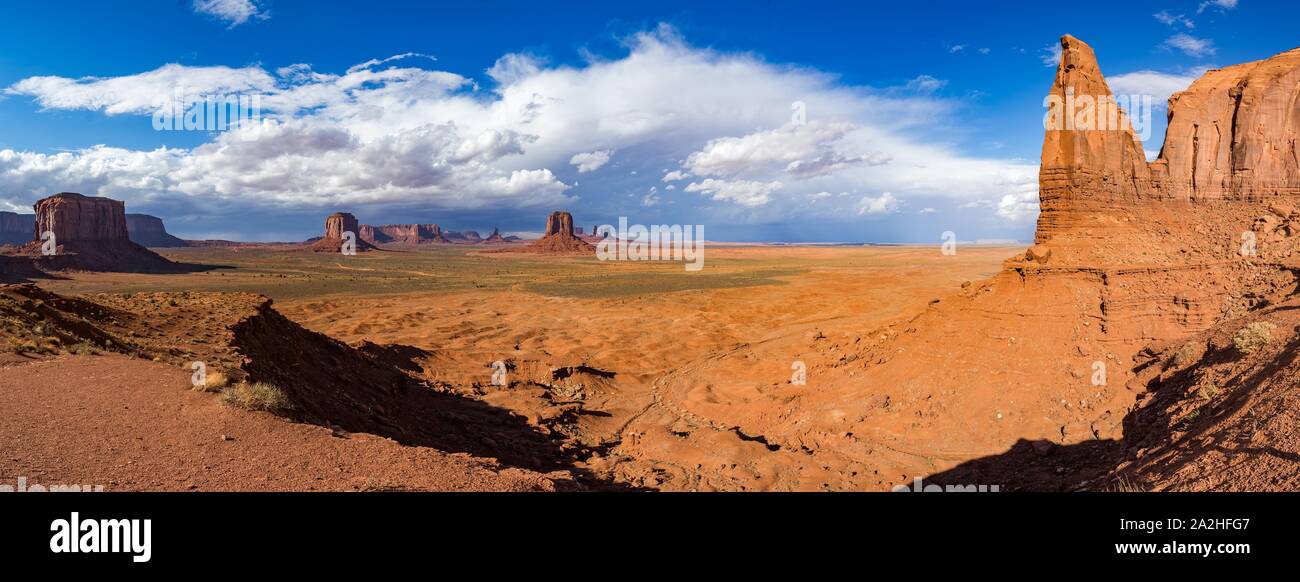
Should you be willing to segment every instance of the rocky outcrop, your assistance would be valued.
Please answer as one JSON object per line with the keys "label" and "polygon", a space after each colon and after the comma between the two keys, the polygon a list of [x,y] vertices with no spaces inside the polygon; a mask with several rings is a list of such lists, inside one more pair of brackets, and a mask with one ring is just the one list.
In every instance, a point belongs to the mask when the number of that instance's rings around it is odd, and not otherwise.
{"label": "rocky outcrop", "polygon": [[440,226],[436,224],[394,224],[380,226],[360,225],[360,238],[371,244],[403,244],[407,245],[451,242],[445,235]]}
{"label": "rocky outcrop", "polygon": [[349,213],[337,212],[327,217],[325,223],[325,235],[311,244],[311,249],[316,252],[325,252],[338,253],[342,252],[344,241],[344,233],[352,233],[352,239],[355,243],[355,249],[358,253],[375,249],[370,243],[360,237],[360,226],[355,216]]}
{"label": "rocky outcrop", "polygon": [[124,208],[124,202],[102,197],[89,197],[76,193],[64,192],[38,201],[35,206],[36,214],[36,233],[52,232],[60,244],[77,242],[129,240]]}
{"label": "rocky outcrop", "polygon": [[543,254],[594,254],[596,247],[576,236],[573,225],[572,215],[565,211],[554,211],[548,216],[545,234],[542,238],[532,242],[523,250]]}
{"label": "rocky outcrop", "polygon": [[[1126,417],[1167,363],[1150,357],[1152,345],[1179,345],[1198,334],[1231,335],[1259,311],[1285,304],[1300,288],[1300,187],[1295,170],[1300,123],[1300,52],[1291,51],[1261,62],[1212,71],[1170,100],[1168,136],[1158,159],[1147,164],[1138,134],[1125,125],[1046,128],[1040,173],[1040,213],[1034,246],[1008,261],[995,278],[963,285],[962,291],[934,300],[924,312],[876,329],[854,329],[808,344],[807,335],[793,334],[698,367],[689,377],[665,379],[658,387],[665,393],[689,393],[701,385],[766,386],[770,376],[749,373],[736,361],[774,361],[809,352],[808,379],[817,378],[816,389],[768,396],[772,407],[795,412],[779,418],[751,412],[763,407],[687,402],[686,410],[772,443],[829,459],[826,451],[864,461],[867,470],[907,479],[929,476],[966,461],[1000,455],[1022,440],[1041,444],[1035,457],[1052,454],[1053,447],[1123,438]],[[1069,95],[1108,98],[1111,94],[1090,46],[1068,35],[1061,39],[1062,58],[1049,92],[1063,103]],[[1274,464],[1273,471],[1296,472],[1294,460]],[[974,482],[997,483],[997,475],[983,474]],[[1064,463],[1048,465],[1053,472],[1071,469]]]}
{"label": "rocky outcrop", "polygon": [[[1167,137],[1156,161],[1147,164],[1141,142],[1131,129],[1049,129],[1045,136],[1040,174],[1040,214],[1035,242],[1053,250],[1052,265],[1065,266],[1132,265],[1182,265],[1240,258],[1243,233],[1253,231],[1270,242],[1294,235],[1289,226],[1300,190],[1300,48],[1264,60],[1211,71],[1169,100]],[[1081,96],[1096,99],[1112,96],[1090,46],[1068,35],[1062,39],[1062,58],[1050,95],[1062,103],[1073,94],[1078,111],[1063,117],[1086,121],[1087,107],[1079,106]],[[1100,115],[1091,122],[1101,126]],[[1128,117],[1120,111],[1121,124]]]}
{"label": "rocky outcrop", "polygon": [[447,240],[458,243],[469,244],[475,244],[482,241],[482,237],[477,231],[471,230],[465,231],[444,231],[443,234]]}
{"label": "rocky outcrop", "polygon": [[494,227],[492,233],[486,238],[482,242],[490,244],[501,243],[506,242],[500,233],[498,228]]}
{"label": "rocky outcrop", "polygon": [[167,233],[163,222],[160,218],[144,214],[135,214],[127,213],[126,220],[129,239],[142,246],[161,248],[182,247],[186,246],[186,241]]}
{"label": "rocky outcrop", "polygon": [[[21,247],[22,252],[36,259],[38,267],[44,270],[73,270],[143,272],[174,270],[175,264],[129,240],[124,202],[102,197],[89,197],[76,193],[64,192],[38,201],[35,205],[35,232],[38,238]],[[52,253],[47,253],[46,243],[40,237],[48,232],[53,234],[55,246]]]}
{"label": "rocky outcrop", "polygon": [[0,211],[0,245],[21,245],[33,240],[35,236],[35,214],[22,214],[4,211]]}

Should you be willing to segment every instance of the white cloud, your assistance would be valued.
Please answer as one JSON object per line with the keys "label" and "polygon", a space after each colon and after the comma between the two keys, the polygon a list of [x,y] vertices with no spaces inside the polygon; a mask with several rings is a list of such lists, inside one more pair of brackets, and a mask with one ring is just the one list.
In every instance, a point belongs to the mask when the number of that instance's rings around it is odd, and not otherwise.
{"label": "white cloud", "polygon": [[752,133],[741,137],[720,138],[709,141],[701,151],[691,153],[683,165],[692,174],[703,176],[746,176],[761,175],[776,171],[800,178],[823,175],[854,166],[886,164],[890,158],[879,152],[843,152],[845,136],[858,128],[850,123],[815,120],[802,125],[789,123],[777,129]]}
{"label": "white cloud", "polygon": [[1121,74],[1110,77],[1106,80],[1115,95],[1151,95],[1154,107],[1164,107],[1171,95],[1186,89],[1209,68],[1199,67],[1182,74],[1144,70]]}
{"label": "white cloud", "polygon": [[[630,37],[626,56],[552,67],[532,55],[505,55],[487,73],[495,83],[484,90],[471,78],[436,69],[424,55],[405,54],[368,61],[337,75],[299,63],[272,68],[190,67],[172,64],[139,74],[109,78],[32,77],[13,84],[5,93],[29,97],[45,109],[85,109],[111,115],[137,115],[147,125],[157,96],[170,96],[175,86],[193,87],[193,93],[253,93],[262,95],[266,125],[239,133],[219,133],[202,146],[144,151],[105,146],[58,154],[0,150],[0,201],[29,201],[54,191],[77,190],[137,202],[162,199],[199,206],[329,208],[348,204],[417,206],[433,209],[514,208],[571,203],[570,188],[551,171],[569,164],[594,169],[599,152],[626,154],[667,169],[661,179],[721,203],[710,208],[732,208],[731,220],[760,222],[807,210],[808,196],[819,192],[889,192],[900,203],[913,196],[994,199],[1027,188],[1036,194],[1037,164],[1024,160],[971,156],[945,140],[963,104],[921,92],[844,85],[839,77],[808,68],[768,63],[750,53],[727,53],[689,46],[667,27]],[[817,206],[816,212],[851,216],[857,200],[836,196]],[[807,124],[790,123],[793,102],[807,103]],[[593,177],[583,188],[603,186]]]}
{"label": "white cloud", "polygon": [[1196,24],[1183,14],[1173,14],[1166,10],[1162,10],[1153,15],[1157,20],[1166,25],[1172,26],[1179,24],[1189,29],[1194,28]]}
{"label": "white cloud", "polygon": [[906,85],[908,89],[921,93],[932,93],[946,86],[948,82],[929,75],[921,75],[909,81]]}
{"label": "white cloud", "polygon": [[1062,54],[1062,49],[1059,44],[1055,43],[1045,47],[1040,50],[1040,59],[1046,67],[1055,67],[1059,66]]}
{"label": "white cloud", "polygon": [[222,66],[200,67],[188,67],[176,64],[168,64],[148,72],[124,77],[104,78],[87,77],[76,79],[51,76],[30,77],[21,80],[5,90],[5,94],[32,97],[45,109],[80,109],[103,112],[108,115],[135,114],[142,115],[151,114],[164,102],[175,98],[177,89],[181,89],[187,103],[193,103],[204,95],[249,94],[271,91],[276,87],[276,79],[261,68],[247,67],[238,69]]}
{"label": "white cloud", "polygon": [[1022,221],[1026,219],[1036,217],[1039,211],[1039,204],[1038,193],[1034,191],[1009,194],[1004,195],[998,202],[996,211],[999,216],[1011,221]]}
{"label": "white cloud", "polygon": [[657,194],[657,188],[652,186],[648,193],[642,198],[641,205],[645,207],[652,207],[656,205],[660,202],[660,198]]}
{"label": "white cloud", "polygon": [[857,215],[876,214],[884,214],[894,212],[899,207],[899,202],[890,192],[885,192],[877,197],[862,196],[857,205]]}
{"label": "white cloud", "polygon": [[1200,3],[1197,10],[1198,14],[1203,12],[1209,8],[1216,7],[1224,11],[1230,10],[1236,8],[1238,4],[1238,0],[1208,0]]}
{"label": "white cloud", "polygon": [[756,207],[766,205],[770,200],[770,195],[778,190],[784,185],[780,182],[730,181],[709,178],[697,183],[691,183],[685,187],[685,192],[696,192],[709,195],[715,200],[733,202],[746,207]]}
{"label": "white cloud", "polygon": [[932,214],[936,212],[937,212],[935,208],[931,207],[926,207],[917,212],[919,213],[917,214]]}
{"label": "white cloud", "polygon": [[949,53],[955,53],[962,52],[966,47],[966,45],[959,44],[957,45],[953,45],[949,47]]}
{"label": "white cloud", "polygon": [[590,152],[576,154],[570,158],[569,163],[573,165],[577,168],[579,173],[585,173],[594,171],[605,165],[610,159],[612,151],[608,150],[601,150]]}
{"label": "white cloud", "polygon": [[262,19],[269,19],[269,13],[263,10],[256,0],[193,0],[193,8],[197,13],[206,14],[228,22],[232,27],[240,25],[253,18]]}
{"label": "white cloud", "polygon": [[1213,41],[1209,39],[1198,38],[1190,35],[1181,33],[1168,38],[1161,46],[1167,49],[1177,49],[1190,56],[1197,57],[1201,57],[1215,54],[1217,50],[1213,45]]}

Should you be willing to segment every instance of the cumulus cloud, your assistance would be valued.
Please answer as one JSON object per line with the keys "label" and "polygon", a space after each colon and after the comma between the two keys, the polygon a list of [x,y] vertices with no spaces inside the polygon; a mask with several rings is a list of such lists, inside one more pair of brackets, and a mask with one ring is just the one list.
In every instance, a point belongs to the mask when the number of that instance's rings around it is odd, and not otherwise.
{"label": "cumulus cloud", "polygon": [[[274,68],[165,66],[133,75],[107,78],[30,77],[11,85],[6,94],[27,97],[44,109],[82,109],[110,115],[137,115],[147,124],[159,98],[185,86],[190,94],[259,94],[266,123],[216,135],[200,146],[140,151],[107,145],[59,154],[0,150],[0,202],[26,204],[55,190],[78,190],[137,202],[164,199],[198,206],[217,201],[228,207],[247,208],[270,205],[327,208],[345,204],[394,205],[432,209],[516,208],[573,203],[574,189],[551,171],[569,164],[592,173],[616,152],[666,169],[662,175],[618,178],[649,183],[683,181],[683,189],[715,202],[708,207],[735,210],[728,219],[762,221],[806,210],[810,195],[820,192],[888,192],[897,204],[913,196],[995,200],[1008,194],[1036,194],[1037,165],[1025,160],[972,156],[937,138],[962,105],[926,92],[939,80],[920,79],[912,92],[845,85],[839,77],[808,68],[768,63],[752,53],[729,53],[690,46],[670,29],[663,27],[628,38],[626,55],[573,65],[549,65],[541,58],[519,54],[505,55],[485,73],[493,82],[484,88],[471,77],[435,69],[431,58],[411,53],[370,60],[336,74],[296,62]],[[837,196],[818,204],[815,212],[851,216],[860,200]],[[791,119],[791,103],[806,103],[806,123]],[[602,178],[591,178],[582,186],[599,192]]]}
{"label": "cumulus cloud", "polygon": [[[946,86],[948,82],[929,75],[921,75],[907,82],[906,87],[911,90],[921,93],[932,93]],[[981,49],[981,51],[986,51],[989,49]]]}
{"label": "cumulus cloud", "polygon": [[859,201],[857,205],[857,215],[876,214],[882,214],[894,212],[899,207],[899,202],[890,192],[885,192],[877,197],[863,196]]}
{"label": "cumulus cloud", "polygon": [[608,150],[602,150],[576,154],[570,158],[569,163],[575,166],[580,174],[594,171],[605,165],[610,159],[612,151]]}
{"label": "cumulus cloud", "polygon": [[193,0],[193,8],[197,13],[204,14],[229,22],[232,27],[243,24],[252,18],[263,19],[269,18],[269,13],[263,10],[256,0]]}
{"label": "cumulus cloud", "polygon": [[788,123],[777,129],[753,133],[740,137],[725,137],[709,141],[702,150],[690,154],[683,165],[692,174],[703,176],[744,176],[761,175],[777,170],[796,177],[814,176],[833,172],[857,165],[888,163],[888,157],[880,152],[856,153],[842,151],[845,135],[858,128],[847,122],[827,122],[818,120],[803,124]]}
{"label": "cumulus cloud", "polygon": [[1236,8],[1238,4],[1238,0],[1208,0],[1200,3],[1197,12],[1201,13],[1210,8],[1217,8],[1224,11],[1230,10]]}
{"label": "cumulus cloud", "polygon": [[193,104],[204,95],[249,94],[271,91],[276,85],[276,79],[263,69],[256,67],[234,68],[224,66],[190,67],[168,63],[152,71],[130,76],[107,78],[84,77],[76,79],[52,76],[30,77],[19,81],[5,90],[8,95],[29,96],[45,109],[78,109],[103,112],[108,115],[137,114],[151,114],[165,102],[176,97],[179,88],[187,104]]}
{"label": "cumulus cloud", "polygon": [[715,200],[732,202],[747,207],[755,207],[767,204],[770,199],[770,195],[782,188],[783,184],[779,182],[763,182],[736,180],[721,180],[709,178],[699,182],[693,182],[685,187],[685,192],[696,192],[708,195]]}
{"label": "cumulus cloud", "polygon": [[1171,73],[1148,70],[1144,70],[1121,74],[1109,77],[1107,81],[1115,95],[1151,95],[1153,104],[1157,107],[1165,107],[1170,96],[1186,89],[1197,79],[1204,74],[1208,67],[1198,67],[1186,73]]}
{"label": "cumulus cloud", "polygon": [[1216,54],[1217,50],[1214,46],[1213,41],[1209,39],[1198,38],[1188,34],[1182,33],[1168,38],[1161,46],[1167,49],[1178,50],[1189,56],[1200,57]]}

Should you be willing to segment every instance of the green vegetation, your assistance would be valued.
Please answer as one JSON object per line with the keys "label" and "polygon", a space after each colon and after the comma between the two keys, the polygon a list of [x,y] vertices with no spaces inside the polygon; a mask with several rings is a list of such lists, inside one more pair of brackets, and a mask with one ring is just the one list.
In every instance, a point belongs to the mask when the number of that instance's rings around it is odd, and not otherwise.
{"label": "green vegetation", "polygon": [[345,294],[371,295],[473,291],[490,292],[521,291],[553,296],[585,298],[613,298],[645,294],[782,284],[780,278],[796,275],[819,263],[832,268],[853,266],[842,260],[813,260],[802,258],[707,259],[704,271],[687,272],[679,261],[603,262],[591,257],[571,257],[505,253],[484,253],[485,248],[434,246],[409,250],[372,252],[349,256],[276,248],[200,248],[163,250],[162,254],[177,262],[221,266],[210,271],[180,275],[144,275],[98,274],[48,284],[49,289],[62,293],[123,293],[169,291],[238,291],[262,294],[281,301]]}

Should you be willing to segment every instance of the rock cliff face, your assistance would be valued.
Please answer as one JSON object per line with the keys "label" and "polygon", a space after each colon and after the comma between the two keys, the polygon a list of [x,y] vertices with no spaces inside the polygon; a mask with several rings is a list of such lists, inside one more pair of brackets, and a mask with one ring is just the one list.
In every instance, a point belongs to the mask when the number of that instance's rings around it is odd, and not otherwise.
{"label": "rock cliff face", "polygon": [[185,241],[168,233],[163,222],[160,218],[144,214],[133,214],[129,213],[125,215],[130,240],[142,246],[159,248],[182,247],[186,246]]}
{"label": "rock cliff face", "polygon": [[506,242],[505,240],[499,232],[499,229],[494,227],[492,233],[488,237],[483,240],[484,243],[494,244],[495,243],[501,243]]}
{"label": "rock cliff face", "polygon": [[[1159,158],[1147,164],[1139,138],[1130,130],[1047,130],[1040,173],[1040,214],[1035,242],[1053,250],[1052,264],[1079,266],[1120,265],[1184,265],[1239,258],[1243,233],[1250,231],[1271,241],[1295,235],[1292,213],[1300,196],[1300,67],[1300,48],[1264,60],[1211,71],[1169,100],[1169,126]],[[1111,96],[1091,47],[1070,36],[1062,38],[1062,59],[1050,95],[1063,101],[1067,94],[1092,97]]]}
{"label": "rock cliff face", "polygon": [[375,249],[372,245],[361,237],[359,225],[355,216],[349,213],[337,212],[326,217],[324,237],[314,242],[311,246],[312,251],[323,252],[341,253],[344,240],[344,232],[353,233],[357,253]]}
{"label": "rock cliff face", "polygon": [[443,231],[445,238],[452,242],[456,242],[468,244],[475,244],[482,241],[482,237],[477,231],[471,230],[465,231]]}
{"label": "rock cliff face", "polygon": [[35,229],[35,214],[21,214],[4,211],[0,211],[0,244],[21,245],[33,240]]}
{"label": "rock cliff face", "polygon": [[[1148,386],[1144,380],[1167,363],[1149,356],[1152,345],[1179,345],[1200,334],[1239,329],[1241,320],[1296,294],[1300,260],[1300,178],[1296,175],[1300,132],[1300,50],[1261,61],[1210,72],[1170,100],[1168,136],[1157,160],[1147,164],[1137,133],[1126,127],[1049,127],[1045,133],[1040,180],[1040,214],[1034,246],[1010,260],[992,280],[964,284],[961,292],[934,301],[925,312],[877,329],[862,329],[809,344],[805,335],[751,347],[733,357],[774,362],[798,353],[806,363],[810,389],[770,396],[772,407],[796,412],[779,418],[754,412],[769,409],[752,405],[730,407],[713,403],[687,404],[687,410],[776,446],[817,455],[810,464],[900,476],[900,482],[937,473],[967,460],[998,455],[1022,440],[1071,444],[1123,437],[1125,417]],[[1055,97],[1111,95],[1091,47],[1070,36],[1062,38],[1062,59],[1049,92]],[[739,373],[734,363],[717,365],[716,378],[704,366],[688,379],[663,381],[662,391],[688,393],[703,385],[770,386],[770,378]],[[865,467],[839,465],[822,447],[864,462]]]}
{"label": "rock cliff face", "polygon": [[548,217],[547,225],[545,233],[545,237],[555,236],[568,237],[575,237],[572,216],[569,212],[559,211],[554,211]]}
{"label": "rock cliff face", "polygon": [[374,244],[411,244],[444,243],[450,242],[438,224],[396,224],[379,226],[365,225],[360,225],[360,237],[367,242]]}
{"label": "rock cliff face", "polygon": [[53,232],[56,245],[54,254],[46,255],[43,251],[43,242],[38,238],[24,245],[21,250],[30,255],[37,256],[40,268],[51,270],[123,271],[127,272],[165,270],[175,267],[173,263],[131,241],[128,234],[124,202],[101,197],[89,197],[74,193],[60,193],[36,202],[35,233]]}
{"label": "rock cliff face", "polygon": [[80,194],[64,192],[41,200],[36,203],[36,233],[52,232],[60,244],[76,242],[105,241],[129,241],[123,202],[103,197],[88,197]]}

